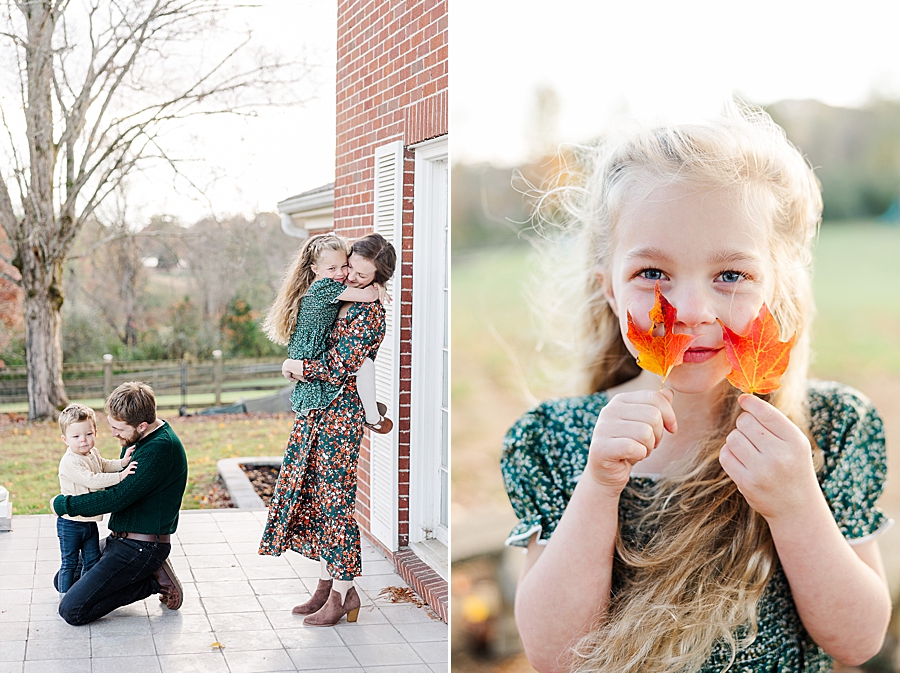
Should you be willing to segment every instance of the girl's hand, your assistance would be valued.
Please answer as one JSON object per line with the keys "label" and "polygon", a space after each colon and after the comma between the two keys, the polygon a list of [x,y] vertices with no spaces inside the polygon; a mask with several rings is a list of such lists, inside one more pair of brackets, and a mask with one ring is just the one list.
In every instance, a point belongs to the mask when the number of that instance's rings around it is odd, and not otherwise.
{"label": "girl's hand", "polygon": [[816,477],[810,443],[805,434],[778,409],[754,395],[742,394],[738,401],[744,412],[738,417],[736,427],[728,436],[719,456],[720,463],[725,471],[733,480],[752,508],[768,520],[786,516],[796,516],[797,512],[821,494]]}
{"label": "girl's hand", "polygon": [[391,296],[387,292],[386,288],[382,285],[377,283],[373,283],[374,287],[377,288],[378,294],[378,298],[381,303],[385,305],[389,305],[392,301]]}
{"label": "girl's hand", "polygon": [[647,457],[658,445],[665,429],[673,434],[676,429],[676,418],[671,404],[674,393],[669,388],[661,391],[636,391],[621,393],[613,397],[601,411],[593,433],[586,471],[592,476],[597,483],[619,494],[628,482],[633,465]]}
{"label": "girl's hand", "polygon": [[134,474],[135,471],[138,464],[136,461],[131,461],[127,466],[121,473],[121,477],[120,482],[130,475]]}
{"label": "girl's hand", "polygon": [[294,382],[303,380],[303,365],[301,360],[286,359],[282,366],[282,375],[288,380]]}
{"label": "girl's hand", "polygon": [[135,450],[135,446],[129,446],[126,450],[122,459],[126,467],[130,461],[133,454]]}

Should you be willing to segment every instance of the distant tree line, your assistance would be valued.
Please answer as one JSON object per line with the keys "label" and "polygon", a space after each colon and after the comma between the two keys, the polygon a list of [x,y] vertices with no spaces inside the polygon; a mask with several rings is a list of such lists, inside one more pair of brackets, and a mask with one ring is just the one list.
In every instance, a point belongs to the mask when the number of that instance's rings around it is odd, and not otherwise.
{"label": "distant tree line", "polygon": [[[157,217],[141,230],[91,221],[79,233],[64,272],[66,301],[62,309],[62,343],[65,362],[99,361],[104,353],[112,353],[117,360],[208,358],[216,348],[231,356],[263,356],[283,353],[283,348],[270,342],[260,330],[261,316],[274,297],[281,273],[301,241],[283,234],[277,214],[261,213],[251,219],[236,217],[219,221],[206,219],[187,227],[170,217]],[[0,358],[8,365],[25,364],[24,327],[21,320],[0,322]],[[16,314],[11,299],[0,286],[0,313],[8,317]]]}
{"label": "distant tree line", "polygon": [[[792,101],[787,100],[768,105],[766,109],[813,166],[823,188],[824,220],[829,221],[882,218],[900,222],[900,101],[877,100],[861,108],[838,108],[814,100]],[[516,167],[498,167],[487,164],[457,164],[452,167],[452,246],[458,251],[521,240],[531,227],[532,200],[526,195],[528,183],[540,186],[552,176],[557,160],[544,158]]]}

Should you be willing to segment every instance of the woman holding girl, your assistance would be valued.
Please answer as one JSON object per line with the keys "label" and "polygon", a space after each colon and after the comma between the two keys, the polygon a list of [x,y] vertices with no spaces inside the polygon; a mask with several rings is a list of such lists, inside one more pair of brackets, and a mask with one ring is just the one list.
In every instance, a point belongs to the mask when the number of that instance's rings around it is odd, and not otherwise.
{"label": "woman holding girl", "polygon": [[[580,268],[583,301],[573,311],[581,319],[588,395],[545,402],[521,418],[506,436],[502,468],[510,499],[521,521],[506,543],[528,548],[516,598],[516,618],[528,658],[539,671],[672,672],[693,671],[830,671],[833,659],[856,665],[879,652],[892,608],[877,539],[889,522],[875,506],[886,476],[882,424],[868,399],[843,384],[807,380],[813,301],[810,276],[811,250],[822,207],[817,180],[800,154],[765,113],[734,107],[722,118],[705,124],[637,130],[606,140],[591,152],[582,185],[560,188],[561,195],[587,256]],[[797,334],[780,390],[761,396],[742,394],[725,380],[731,369],[724,347],[722,324],[743,335],[765,303],[778,323],[783,338]],[[664,380],[636,366],[636,349],[627,338],[629,313],[639,330],[652,330],[650,315],[657,285],[677,312],[674,332],[695,336],[682,361]]]}
{"label": "woman holding girl", "polygon": [[[369,393],[363,392],[365,362],[373,360],[385,333],[384,310],[379,300],[380,290],[393,274],[397,256],[391,244],[378,234],[371,234],[353,242],[348,259],[344,241],[332,234],[310,238],[299,251],[266,318],[265,327],[271,339],[289,345],[289,358],[282,367],[287,379],[299,382],[291,401],[297,415],[271,502],[259,553],[278,555],[289,549],[321,563],[319,585],[309,601],[294,608],[294,614],[302,614],[306,625],[331,626],[347,615],[349,621],[356,621],[361,600],[351,582],[362,572],[359,530],[354,516],[358,458],[364,423],[379,433],[391,430],[380,403],[371,416],[363,401],[368,398],[374,407],[374,370]],[[333,311],[331,319],[324,312],[331,306]]]}

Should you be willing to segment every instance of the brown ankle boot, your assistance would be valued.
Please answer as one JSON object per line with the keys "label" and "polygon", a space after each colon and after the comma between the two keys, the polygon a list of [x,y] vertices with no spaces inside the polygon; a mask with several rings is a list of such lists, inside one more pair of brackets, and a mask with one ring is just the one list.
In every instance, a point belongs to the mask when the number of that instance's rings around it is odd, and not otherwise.
{"label": "brown ankle boot", "polygon": [[310,615],[316,613],[327,601],[332,588],[332,579],[326,580],[319,579],[317,587],[315,591],[307,602],[296,606],[292,609],[292,614],[299,615]]}
{"label": "brown ankle boot", "polygon": [[345,614],[348,622],[356,622],[361,604],[358,594],[353,586],[349,588],[342,606],[340,594],[332,589],[327,601],[320,610],[304,618],[304,624],[310,626],[332,626],[338,623]]}

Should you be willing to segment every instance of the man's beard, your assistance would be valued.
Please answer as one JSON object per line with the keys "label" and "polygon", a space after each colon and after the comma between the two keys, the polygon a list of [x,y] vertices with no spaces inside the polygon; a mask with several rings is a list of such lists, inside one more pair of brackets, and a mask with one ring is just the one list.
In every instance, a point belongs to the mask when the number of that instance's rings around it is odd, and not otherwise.
{"label": "man's beard", "polygon": [[135,428],[132,435],[127,439],[123,437],[118,437],[119,440],[122,447],[126,447],[131,445],[137,442],[142,436]]}

